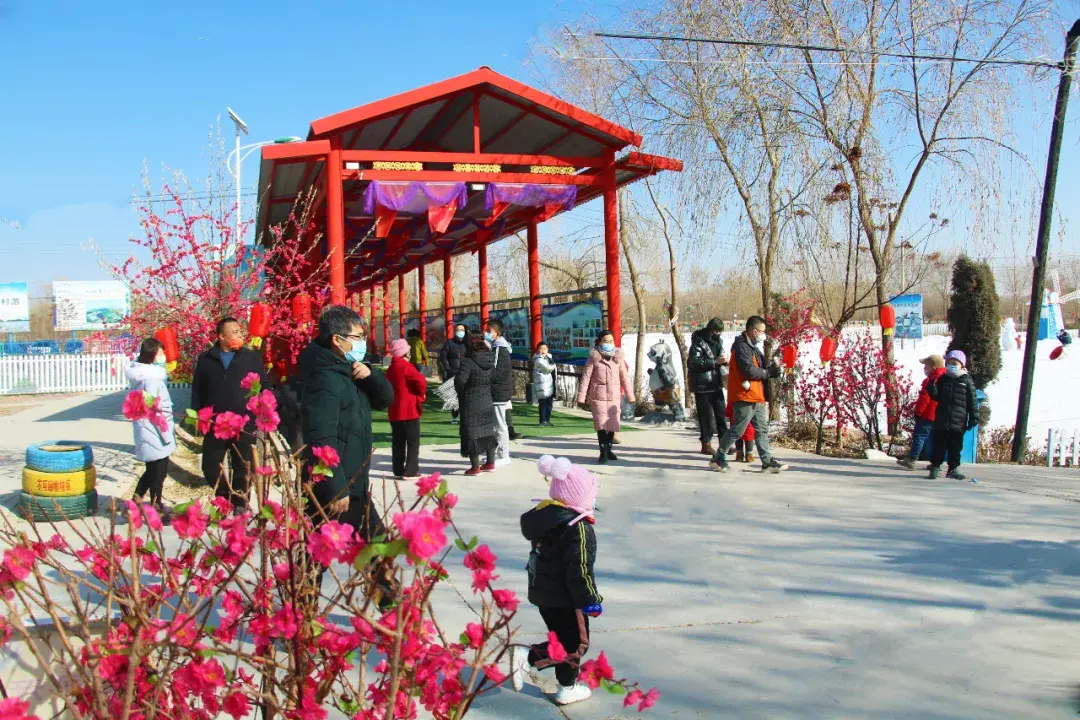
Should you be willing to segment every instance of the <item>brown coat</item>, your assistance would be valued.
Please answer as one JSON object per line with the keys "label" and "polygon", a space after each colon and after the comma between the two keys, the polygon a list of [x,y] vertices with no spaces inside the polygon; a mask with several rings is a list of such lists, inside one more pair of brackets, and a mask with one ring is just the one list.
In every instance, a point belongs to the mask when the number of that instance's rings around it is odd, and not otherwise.
{"label": "brown coat", "polygon": [[621,349],[617,349],[613,356],[606,358],[594,348],[590,353],[583,377],[580,384],[577,402],[583,403],[587,402],[591,405],[595,429],[599,431],[616,432],[620,429],[621,401],[624,394],[630,403],[635,402],[635,396]]}

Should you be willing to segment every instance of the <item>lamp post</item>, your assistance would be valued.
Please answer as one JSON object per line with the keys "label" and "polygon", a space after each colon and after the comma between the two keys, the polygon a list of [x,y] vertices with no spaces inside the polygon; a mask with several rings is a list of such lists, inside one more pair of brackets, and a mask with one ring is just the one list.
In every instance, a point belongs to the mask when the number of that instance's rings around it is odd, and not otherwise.
{"label": "lamp post", "polygon": [[[246,145],[241,145],[241,134],[248,135],[248,126],[231,108],[227,107],[227,111],[236,128],[236,147],[227,157],[226,161],[227,169],[233,177],[236,191],[236,237],[238,241],[241,237],[242,229],[241,196],[241,170],[243,160],[251,154],[254,150],[270,144],[284,144],[301,141],[301,137],[293,136],[282,137],[271,141],[263,141]],[[235,167],[233,160],[235,156]]]}

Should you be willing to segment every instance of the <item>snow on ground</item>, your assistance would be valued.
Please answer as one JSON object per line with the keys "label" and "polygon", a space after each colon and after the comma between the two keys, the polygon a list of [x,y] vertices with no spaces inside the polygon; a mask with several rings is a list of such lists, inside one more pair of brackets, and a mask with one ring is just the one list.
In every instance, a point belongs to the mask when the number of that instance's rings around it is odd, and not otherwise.
{"label": "snow on ground", "polygon": [[[1080,432],[1080,348],[1075,341],[1057,360],[1049,360],[1050,352],[1060,344],[1055,340],[1043,340],[1038,345],[1035,379],[1031,402],[1028,433],[1035,447],[1045,448],[1048,429],[1064,430],[1069,437],[1073,431]],[[991,409],[991,427],[1012,426],[1015,422],[1024,353],[1016,349],[1002,352],[1002,368],[997,379],[986,389]],[[896,353],[898,363],[920,383],[923,376],[919,360],[931,354],[943,354],[951,338],[934,334],[918,341],[897,342]],[[647,370],[655,365],[647,358],[648,348],[661,340],[665,341],[677,359],[678,351],[670,334],[650,333],[646,336],[647,343],[644,365]],[[800,359],[802,363],[818,362],[820,342],[813,342],[800,346]],[[633,372],[636,356],[637,335],[624,335],[622,348]],[[725,348],[729,350],[737,333],[727,332],[723,334]],[[676,360],[676,370],[681,378],[681,370]],[[686,341],[689,348],[690,336],[687,332]],[[845,332],[865,332],[860,329]]]}

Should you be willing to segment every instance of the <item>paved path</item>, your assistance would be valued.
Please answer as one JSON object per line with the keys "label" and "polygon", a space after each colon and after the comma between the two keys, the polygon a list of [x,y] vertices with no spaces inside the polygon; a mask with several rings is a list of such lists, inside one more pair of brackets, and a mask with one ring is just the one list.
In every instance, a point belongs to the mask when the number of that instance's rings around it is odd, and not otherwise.
{"label": "paved path", "polygon": [[[1076,658],[1080,627],[1080,533],[1076,530],[1080,477],[1075,471],[983,466],[969,469],[979,482],[932,481],[887,464],[829,459],[783,451],[792,468],[777,477],[742,468],[725,475],[706,472],[692,432],[648,431],[626,434],[619,464],[596,469],[600,482],[598,585],[605,596],[605,616],[594,623],[594,652],[604,649],[620,673],[661,688],[656,718],[1075,718],[1080,674]],[[516,518],[547,491],[531,463],[542,453],[554,451],[588,463],[595,459],[594,440],[583,436],[518,444],[513,468],[478,478],[451,476],[452,490],[461,497],[456,518],[465,533],[477,533],[500,556],[501,584],[524,594],[526,548]],[[122,453],[131,431],[125,422],[99,419],[119,407],[119,396],[85,402],[59,401],[60,406],[0,419],[0,490],[9,489],[26,442],[60,437],[91,439],[114,457],[116,486],[123,484]],[[560,711],[535,691],[521,696],[504,690],[484,698],[469,717],[592,720],[635,716],[609,695]],[[473,617],[468,605],[449,586],[436,597],[441,621],[459,628]],[[461,471],[465,464],[451,447],[424,447],[421,454],[425,470]],[[543,629],[537,614],[525,605],[519,615],[524,642],[539,638]],[[459,567],[451,578],[469,599],[468,574]],[[388,470],[386,452],[379,452],[378,470]]]}

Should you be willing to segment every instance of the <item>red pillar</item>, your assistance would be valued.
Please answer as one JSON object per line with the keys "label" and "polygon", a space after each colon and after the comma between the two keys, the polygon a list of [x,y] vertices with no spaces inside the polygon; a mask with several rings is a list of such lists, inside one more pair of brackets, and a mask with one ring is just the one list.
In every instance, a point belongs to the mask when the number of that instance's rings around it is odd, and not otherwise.
{"label": "red pillar", "polygon": [[485,240],[478,247],[478,264],[481,330],[484,330],[489,318],[489,299],[488,276],[487,244]]}
{"label": "red pillar", "polygon": [[453,303],[452,284],[452,256],[448,253],[443,261],[444,294],[443,303],[445,330],[445,336],[448,341],[453,335],[454,331],[453,322],[453,314],[452,307]]}
{"label": "red pillar", "polygon": [[527,228],[528,287],[529,297],[530,341],[532,347],[528,348],[529,355],[537,344],[543,339],[542,310],[540,298],[540,280],[538,242],[538,227],[536,221],[530,221]]}
{"label": "red pillar", "polygon": [[376,341],[375,318],[376,296],[376,288],[373,284],[370,288],[369,303],[369,317],[368,328],[369,350],[374,356],[377,346]]}
{"label": "red pillar", "polygon": [[382,347],[384,356],[388,352],[389,344],[389,281],[384,279],[382,285],[382,317],[383,335],[384,343]]}
{"label": "red pillar", "polygon": [[418,275],[418,300],[419,322],[419,329],[422,341],[426,344],[427,340],[426,319],[426,264],[422,262],[417,269]]}
{"label": "red pillar", "polygon": [[606,151],[607,166],[604,170],[604,196],[603,194],[605,251],[608,307],[608,328],[613,335],[617,346],[621,346],[622,335],[621,324],[621,301],[618,211],[617,185],[614,164],[614,152]]}
{"label": "red pillar", "polygon": [[398,275],[398,294],[399,316],[399,337],[404,338],[406,334],[406,322],[405,313],[406,301],[405,278],[405,273],[403,272]]}
{"label": "red pillar", "polygon": [[345,268],[344,211],[342,181],[342,153],[339,139],[335,138],[331,142],[331,149],[326,160],[327,224],[327,234],[329,257],[329,274],[331,294],[331,303],[339,305],[345,303]]}

